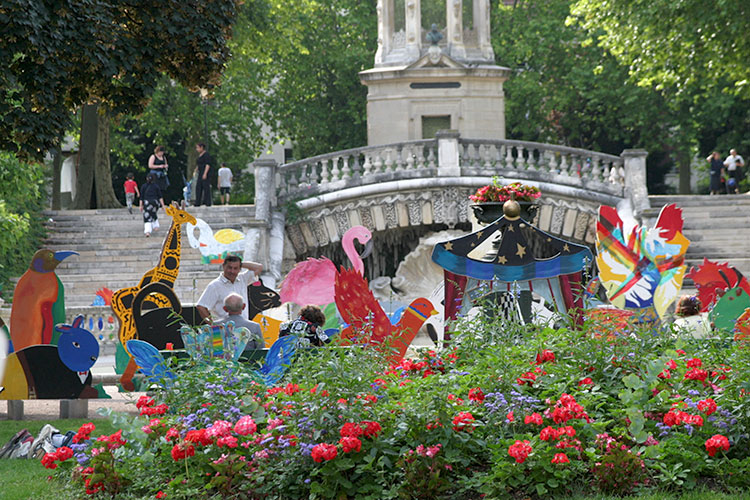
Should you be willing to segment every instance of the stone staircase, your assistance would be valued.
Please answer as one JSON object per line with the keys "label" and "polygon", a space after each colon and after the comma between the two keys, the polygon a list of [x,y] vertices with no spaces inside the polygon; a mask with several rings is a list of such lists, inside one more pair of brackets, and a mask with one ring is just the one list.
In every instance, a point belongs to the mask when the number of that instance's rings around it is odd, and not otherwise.
{"label": "stone staircase", "polygon": [[[713,261],[726,262],[735,267],[746,276],[750,277],[750,195],[667,195],[649,196],[652,208],[645,215],[648,220],[655,220],[664,204],[674,203],[683,210],[684,227],[683,233],[691,243],[686,254],[688,267],[701,265],[704,257]],[[693,283],[687,279],[683,287],[688,291],[693,288]]]}
{"label": "stone staircase", "polygon": [[[136,209],[132,215],[124,209],[113,209],[62,211],[46,211],[48,235],[45,245],[53,251],[72,250],[81,254],[68,257],[55,271],[65,286],[65,307],[78,307],[91,305],[99,288],[106,287],[114,291],[124,287],[137,285],[144,273],[157,265],[165,236],[173,220],[160,209],[159,218],[162,227],[148,238],[144,237],[142,217]],[[186,231],[186,225],[183,225],[180,270],[174,289],[183,304],[195,303],[206,285],[220,273],[220,266],[216,264],[202,264],[200,251],[190,247]],[[214,232],[227,227],[245,232],[247,228],[257,225],[254,219],[254,205],[230,205],[229,206],[191,207],[187,210],[190,214],[207,222]]]}

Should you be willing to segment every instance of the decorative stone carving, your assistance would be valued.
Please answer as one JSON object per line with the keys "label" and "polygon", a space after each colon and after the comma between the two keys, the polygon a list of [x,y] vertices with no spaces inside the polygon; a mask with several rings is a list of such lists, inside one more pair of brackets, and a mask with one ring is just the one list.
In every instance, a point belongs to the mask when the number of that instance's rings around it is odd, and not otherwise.
{"label": "decorative stone carving", "polygon": [[398,222],[395,208],[394,203],[387,203],[383,208],[387,228],[390,229],[398,227]]}

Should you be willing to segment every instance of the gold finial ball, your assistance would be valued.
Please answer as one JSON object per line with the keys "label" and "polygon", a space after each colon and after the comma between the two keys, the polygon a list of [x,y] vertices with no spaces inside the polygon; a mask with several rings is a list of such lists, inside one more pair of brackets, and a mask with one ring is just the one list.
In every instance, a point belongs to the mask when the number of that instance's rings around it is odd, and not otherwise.
{"label": "gold finial ball", "polygon": [[521,207],[519,203],[512,199],[507,201],[503,205],[503,212],[506,217],[511,218],[515,218],[520,216],[521,211]]}

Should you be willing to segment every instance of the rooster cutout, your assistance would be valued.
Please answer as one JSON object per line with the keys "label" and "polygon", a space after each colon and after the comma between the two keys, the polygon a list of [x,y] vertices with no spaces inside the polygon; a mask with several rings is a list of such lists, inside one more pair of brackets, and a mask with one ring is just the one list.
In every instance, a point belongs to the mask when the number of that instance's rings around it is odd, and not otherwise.
{"label": "rooster cutout", "polygon": [[389,358],[389,362],[396,363],[402,359],[421,326],[431,315],[437,314],[431,302],[424,298],[415,299],[405,310],[399,322],[393,325],[369,288],[367,280],[355,269],[342,269],[336,274],[335,283],[335,302],[343,320],[350,325],[341,334],[343,339],[352,339],[358,335],[362,335],[367,342],[376,345],[388,344],[393,350]]}
{"label": "rooster cutout", "polygon": [[661,318],[680,292],[686,268],[684,257],[690,242],[682,233],[683,224],[682,210],[671,204],[662,208],[655,226],[651,228],[635,226],[627,236],[623,227],[623,222],[614,208],[606,206],[600,206],[597,224],[597,263],[602,283],[612,304],[619,308],[647,310],[652,307]]}
{"label": "rooster cutout", "polygon": [[703,263],[698,268],[693,267],[687,272],[686,277],[692,279],[698,291],[698,296],[701,302],[702,306],[701,312],[707,312],[716,301],[723,295],[726,290],[736,287],[742,288],[750,296],[750,282],[744,277],[740,271],[726,263],[717,263],[704,258]]}

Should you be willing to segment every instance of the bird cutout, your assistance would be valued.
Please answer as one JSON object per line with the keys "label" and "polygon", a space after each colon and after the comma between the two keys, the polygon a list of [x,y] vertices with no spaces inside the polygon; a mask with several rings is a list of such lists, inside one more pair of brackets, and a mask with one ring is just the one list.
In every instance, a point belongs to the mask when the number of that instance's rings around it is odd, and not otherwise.
{"label": "bird cutout", "polygon": [[91,333],[82,327],[85,318],[79,314],[71,325],[59,325],[54,328],[60,333],[58,345],[35,345],[22,348],[9,355],[6,361],[6,368],[2,382],[3,390],[0,394],[0,399],[14,400],[33,399],[64,399],[95,398],[99,397],[98,391],[90,385],[92,380],[90,370],[99,357],[99,344]]}
{"label": "bird cutout", "polygon": [[750,305],[750,296],[743,288],[735,287],[727,290],[718,300],[709,313],[709,319],[714,329],[732,332],[738,319]]}
{"label": "bird cutout", "polygon": [[247,286],[248,305],[247,303],[248,313],[248,318],[253,318],[258,314],[269,309],[281,306],[280,295],[275,291],[267,287],[259,280]]}
{"label": "bird cutout", "polygon": [[64,293],[62,283],[54,272],[57,266],[66,258],[77,253],[68,251],[54,252],[48,249],[40,249],[34,255],[28,269],[19,280],[15,287],[10,320],[10,332],[13,348],[17,351],[33,345],[48,344],[54,343],[54,325],[64,322]]}
{"label": "bird cutout", "polygon": [[107,306],[111,305],[112,296],[114,292],[106,287],[103,287],[96,291],[94,300],[91,306]]}
{"label": "bird cutout", "polygon": [[[241,232],[234,229],[222,229],[214,233],[208,223],[198,217],[195,223],[188,223],[186,227],[189,243],[191,247],[199,250],[201,254],[201,262],[204,264],[222,264],[227,255],[236,255],[241,257],[244,251],[245,243],[245,235]],[[197,228],[199,232],[199,236],[195,238],[195,231]]]}
{"label": "bird cutout", "polygon": [[686,268],[684,257],[690,242],[682,233],[683,224],[682,210],[671,204],[663,207],[653,228],[634,226],[628,235],[625,230],[623,222],[615,209],[608,206],[600,206],[597,224],[597,262],[600,278],[610,302],[618,308],[646,310],[652,308],[659,317],[663,317],[671,304],[677,297],[681,288]]}
{"label": "bird cutout", "polygon": [[[335,281],[338,270],[333,262],[325,256],[319,259],[310,258],[305,261],[297,263],[282,282],[280,292],[282,303],[292,302],[301,305],[313,304],[321,306],[335,302]],[[341,240],[341,245],[352,266],[361,276],[364,272],[364,264],[362,259],[372,251],[372,233],[363,226],[355,226],[346,231]],[[354,245],[355,240],[366,247],[362,254],[358,254]]]}
{"label": "bird cutout", "polygon": [[264,364],[255,373],[263,382],[267,386],[273,385],[281,379],[291,363],[296,351],[297,338],[293,334],[280,338],[273,343],[266,356]]}
{"label": "bird cutout", "polygon": [[140,371],[145,376],[147,381],[151,383],[155,383],[167,387],[171,386],[170,381],[176,378],[175,374],[169,370],[163,357],[157,348],[147,342],[136,339],[132,339],[127,342],[127,347]]}
{"label": "bird cutout", "polygon": [[336,274],[335,289],[335,301],[343,321],[350,325],[340,333],[343,339],[368,342],[380,346],[387,345],[393,350],[388,360],[395,363],[402,359],[421,326],[432,314],[437,314],[431,302],[424,298],[418,298],[411,302],[396,325],[392,325],[387,315],[374,297],[366,279],[353,269],[343,269]]}
{"label": "bird cutout", "polygon": [[698,296],[702,304],[701,312],[707,312],[716,301],[720,298],[724,291],[730,288],[739,287],[750,295],[750,283],[747,278],[743,276],[741,272],[727,263],[717,263],[704,258],[703,263],[697,267],[693,267],[685,274],[686,278],[692,279],[698,291]]}

